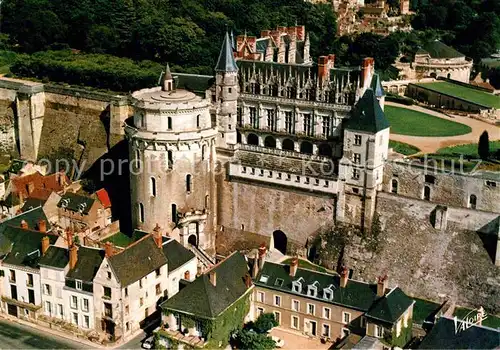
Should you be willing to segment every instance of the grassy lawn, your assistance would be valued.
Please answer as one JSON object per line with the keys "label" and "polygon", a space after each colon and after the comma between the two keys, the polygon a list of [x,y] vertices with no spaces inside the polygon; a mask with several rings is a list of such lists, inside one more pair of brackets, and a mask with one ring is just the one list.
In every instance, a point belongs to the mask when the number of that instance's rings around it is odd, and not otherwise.
{"label": "grassy lawn", "polygon": [[[471,144],[464,144],[450,147],[442,148],[437,151],[437,154],[444,155],[454,156],[458,156],[462,155],[465,157],[478,157],[478,143],[473,143]],[[500,149],[500,141],[490,141],[489,143],[490,153],[493,153]]]}
{"label": "grassy lawn", "polygon": [[467,134],[471,132],[471,128],[469,126],[437,117],[424,113],[410,109],[393,106],[385,106],[385,114],[389,121],[391,126],[391,132],[395,134],[414,136],[431,136],[435,137],[442,136],[453,136]]}
{"label": "grassy lawn", "polygon": [[414,298],[415,301],[413,315],[413,321],[417,324],[422,325],[425,320],[431,321],[435,313],[439,309],[441,305],[427,300],[423,299]]}
{"label": "grassy lawn", "polygon": [[405,155],[412,155],[420,151],[420,149],[412,145],[406,143],[390,140],[389,143],[389,147],[394,149],[393,150],[396,152]]}
{"label": "grassy lawn", "polygon": [[108,241],[112,243],[116,246],[122,247],[126,247],[132,243],[140,239],[146,235],[148,233],[145,233],[141,231],[134,231],[132,237],[131,237],[125,233],[119,232],[103,240],[103,242],[108,242]]}
{"label": "grassy lawn", "polygon": [[[493,328],[495,329],[500,328],[500,317],[486,313],[487,318],[482,322],[482,325],[488,327]],[[454,312],[453,316],[457,316],[458,319],[461,319],[467,315],[467,314],[472,310],[467,308],[457,307]],[[474,316],[477,314],[473,311],[470,316]]]}
{"label": "grassy lawn", "polygon": [[460,98],[466,101],[483,105],[495,108],[500,108],[500,97],[496,96],[495,95],[471,88],[447,82],[434,82],[432,83],[425,83],[415,84],[431,90],[449,95]]}
{"label": "grassy lawn", "polygon": [[[318,265],[312,263],[306,260],[302,259],[299,258],[299,267],[302,268],[316,271],[321,272],[327,272],[327,269]],[[290,258],[285,260],[281,263],[286,264],[290,264],[292,258]]]}

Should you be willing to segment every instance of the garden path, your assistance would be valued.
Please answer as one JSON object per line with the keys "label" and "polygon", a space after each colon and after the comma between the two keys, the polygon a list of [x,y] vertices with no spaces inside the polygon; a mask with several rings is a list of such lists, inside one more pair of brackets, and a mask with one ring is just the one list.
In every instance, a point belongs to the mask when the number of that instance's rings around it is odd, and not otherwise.
{"label": "garden path", "polygon": [[389,102],[385,102],[386,105],[394,106],[411,109],[417,111],[425,113],[441,118],[461,123],[469,126],[473,131],[465,135],[441,137],[428,137],[410,136],[391,133],[390,139],[396,141],[403,142],[417,147],[422,151],[419,153],[434,153],[441,148],[463,144],[473,143],[477,143],[481,134],[485,130],[489,133],[489,141],[500,140],[500,127],[487,123],[483,121],[467,117],[459,116],[450,116],[415,105],[410,106]]}

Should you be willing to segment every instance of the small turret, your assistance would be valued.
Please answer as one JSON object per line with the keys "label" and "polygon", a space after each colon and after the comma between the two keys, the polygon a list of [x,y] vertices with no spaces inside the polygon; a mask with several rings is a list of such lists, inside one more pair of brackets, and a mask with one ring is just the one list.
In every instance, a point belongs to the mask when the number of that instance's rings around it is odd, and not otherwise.
{"label": "small turret", "polygon": [[167,63],[163,77],[162,82],[162,90],[165,91],[174,91],[175,89],[173,77],[168,63]]}
{"label": "small turret", "polygon": [[238,70],[234,57],[233,52],[233,47],[231,39],[227,31],[221,48],[221,49],[217,63],[215,69],[216,72],[237,72]]}

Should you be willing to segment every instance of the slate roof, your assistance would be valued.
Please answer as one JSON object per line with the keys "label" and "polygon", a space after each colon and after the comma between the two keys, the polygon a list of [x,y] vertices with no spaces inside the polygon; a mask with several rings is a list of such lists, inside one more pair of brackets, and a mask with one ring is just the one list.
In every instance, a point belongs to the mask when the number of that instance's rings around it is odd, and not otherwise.
{"label": "slate roof", "polygon": [[[188,262],[195,257],[194,253],[187,249],[174,239],[171,239],[168,243],[164,243],[163,248],[163,252],[167,259],[168,263],[168,271],[170,272],[175,270]],[[164,241],[168,239],[164,237]]]}
{"label": "slate roof", "polygon": [[498,349],[500,346],[500,330],[496,330],[491,328],[480,326],[474,326],[456,333],[455,328],[454,320],[446,317],[440,317],[431,330],[420,344],[419,349]]}
{"label": "slate roof", "polygon": [[68,250],[67,249],[55,246],[50,246],[47,251],[45,255],[40,259],[39,264],[45,266],[59,268],[64,268],[68,264],[69,260]]}
{"label": "slate roof", "polygon": [[362,98],[357,103],[352,113],[350,118],[346,120],[344,125],[346,129],[363,131],[368,132],[375,133],[390,127],[390,125],[377,99],[373,90],[369,87],[365,92]]}
{"label": "slate roof", "polygon": [[177,88],[182,89],[188,90],[198,94],[205,94],[206,90],[208,90],[215,82],[214,76],[182,73],[172,73],[175,78],[176,78],[175,83]]}
{"label": "slate roof", "polygon": [[74,269],[70,270],[67,275],[66,278],[81,280],[87,282],[92,282],[104,258],[104,250],[79,246],[77,253],[78,257],[77,262]]}
{"label": "slate roof", "polygon": [[416,54],[424,54],[428,53],[432,58],[436,58],[438,59],[442,58],[446,59],[464,57],[466,56],[453,48],[445,44],[438,40],[436,40],[428,43],[418,50]]}
{"label": "slate roof", "polygon": [[231,72],[236,72],[238,69],[234,58],[232,45],[231,40],[228,33],[226,32],[222,45],[216,66],[214,71]]}
{"label": "slate roof", "polygon": [[[369,284],[353,280],[349,280],[345,288],[340,288],[340,277],[336,275],[322,273],[306,269],[298,268],[295,277],[289,276],[289,265],[285,265],[268,262],[265,262],[263,267],[254,282],[256,286],[260,286],[293,294],[297,294],[304,297],[328,303],[346,306],[352,308],[363,311],[367,311],[376,299],[377,286],[374,284]],[[317,297],[307,296],[307,286],[311,285],[317,281]],[[297,293],[292,290],[292,281],[302,280],[302,289],[301,293]],[[328,287],[333,290],[333,298],[330,300],[324,298],[323,290]],[[263,276],[267,276],[267,282],[265,282]]]}
{"label": "slate roof", "polygon": [[[23,229],[19,227],[14,227],[8,226],[2,234],[12,242],[12,249],[6,256],[3,261],[4,263],[13,265],[37,268],[41,257],[41,242],[45,234],[36,231]],[[58,237],[54,235],[48,235],[50,244],[54,244]]]}
{"label": "slate roof", "polygon": [[249,272],[245,257],[240,252],[235,252],[212,269],[216,271],[216,286],[212,285],[210,281],[208,272],[200,276],[194,281],[189,284],[175,295],[160,305],[163,310],[170,310],[182,313],[195,315],[196,317],[214,319],[245,294],[248,290],[245,284],[245,277]]}
{"label": "slate roof", "polygon": [[385,92],[382,86],[380,79],[379,74],[375,73],[372,78],[371,84],[370,88],[374,91],[376,97],[381,97],[385,95]]}
{"label": "slate roof", "polygon": [[392,324],[394,324],[403,314],[414,302],[411,298],[409,298],[398,286],[388,293],[383,297],[377,300],[366,314],[366,317]]}
{"label": "slate roof", "polygon": [[4,235],[2,234],[0,234],[0,257],[1,257],[7,254],[11,251],[12,245],[12,243],[10,239]]}
{"label": "slate roof", "polygon": [[256,40],[256,46],[257,52],[259,52],[263,54],[265,54],[266,50],[270,40],[269,38],[260,38]]}
{"label": "slate roof", "polygon": [[43,200],[35,198],[28,198],[21,209],[22,212],[25,212],[29,210],[43,206],[45,204],[46,200]]}
{"label": "slate roof", "polygon": [[21,221],[25,220],[28,224],[28,228],[36,228],[40,220],[45,220],[47,232],[52,228],[42,208],[37,206],[37,208],[29,210],[9,219],[6,220],[0,223],[0,234],[4,231],[6,227],[11,226],[18,227],[21,225]]}
{"label": "slate roof", "polygon": [[93,198],[88,197],[76,194],[71,192],[66,192],[61,198],[57,205],[59,208],[63,207],[70,211],[77,212],[82,209],[82,214],[88,214],[91,208],[95,201]]}
{"label": "slate roof", "polygon": [[168,263],[168,261],[162,250],[157,247],[152,236],[148,236],[131,245],[121,252],[110,257],[109,261],[118,280],[122,286],[127,286],[135,282],[164,265]]}

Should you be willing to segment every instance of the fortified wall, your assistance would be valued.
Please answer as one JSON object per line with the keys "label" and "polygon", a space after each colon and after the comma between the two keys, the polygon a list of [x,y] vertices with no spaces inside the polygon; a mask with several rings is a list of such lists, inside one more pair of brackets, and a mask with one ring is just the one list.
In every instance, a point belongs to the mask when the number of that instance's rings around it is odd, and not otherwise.
{"label": "fortified wall", "polygon": [[125,120],[130,114],[127,97],[97,92],[92,92],[81,89],[58,86],[2,77],[0,81],[0,152],[18,155],[24,159],[32,160],[59,155],[61,156],[73,153],[74,158],[87,168],[122,138],[124,133],[122,125]]}
{"label": "fortified wall", "polygon": [[495,260],[500,264],[499,214],[454,207],[444,207],[427,201],[408,198],[387,193],[379,193],[377,200],[377,209],[383,232],[380,236],[376,252],[370,251],[358,245],[348,245],[345,250],[346,264],[353,269],[357,278],[372,281],[382,273],[387,273],[392,284],[400,286],[408,293],[437,300],[448,298],[455,300],[460,304],[489,307],[491,312],[500,312],[500,267],[495,265]]}

